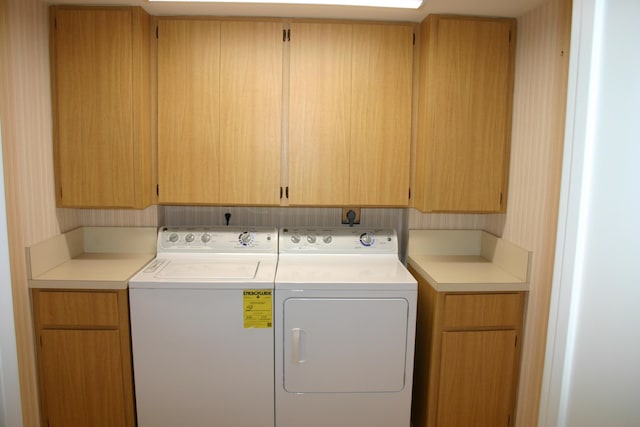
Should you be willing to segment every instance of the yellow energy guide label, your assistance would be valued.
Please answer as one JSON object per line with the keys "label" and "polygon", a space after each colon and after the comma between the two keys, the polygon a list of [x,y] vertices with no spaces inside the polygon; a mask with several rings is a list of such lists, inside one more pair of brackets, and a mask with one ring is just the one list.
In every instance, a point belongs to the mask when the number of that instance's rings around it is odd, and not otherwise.
{"label": "yellow energy guide label", "polygon": [[243,306],[244,328],[272,328],[272,290],[268,289],[254,289],[252,290],[243,290]]}

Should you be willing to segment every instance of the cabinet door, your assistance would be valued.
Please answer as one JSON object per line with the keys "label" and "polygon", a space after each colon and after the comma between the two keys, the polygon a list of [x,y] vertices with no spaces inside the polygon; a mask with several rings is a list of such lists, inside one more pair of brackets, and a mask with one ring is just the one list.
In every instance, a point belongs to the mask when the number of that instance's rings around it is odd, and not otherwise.
{"label": "cabinet door", "polygon": [[411,121],[413,29],[409,26],[391,25],[353,25],[352,108],[350,160],[350,202],[356,205],[379,205],[404,206],[408,204],[410,160]]}
{"label": "cabinet door", "polygon": [[483,427],[508,426],[512,423],[510,410],[513,406],[516,351],[516,332],[512,330],[497,330],[493,331],[475,331],[443,332],[442,337],[441,364],[440,371],[436,425],[446,427],[466,427],[470,426]]}
{"label": "cabinet door", "polygon": [[283,53],[282,24],[278,22],[223,21],[221,34],[220,137],[220,203],[236,204],[279,205],[282,118],[282,71]]}
{"label": "cabinet door", "polygon": [[352,26],[345,24],[307,23],[293,23],[291,27],[290,58],[290,103],[288,157],[289,185],[289,200],[292,205],[341,205],[349,202],[350,128],[351,124],[351,76]]}
{"label": "cabinet door", "polygon": [[477,212],[497,212],[505,210],[509,162],[515,45],[515,21],[508,19],[483,19],[433,16],[423,25],[421,78],[418,142],[416,152],[416,199],[413,205],[424,211]]}
{"label": "cabinet door", "polygon": [[158,153],[159,199],[160,203],[213,203],[219,200],[220,133],[219,129],[220,103],[220,22],[210,20],[160,19],[158,23]]}
{"label": "cabinet door", "polygon": [[120,350],[120,336],[118,330],[43,330],[41,334],[41,350],[39,354],[44,398],[47,409],[48,427],[117,427],[130,425],[125,416],[128,410],[125,406],[122,361]]}
{"label": "cabinet door", "polygon": [[135,205],[134,194],[133,102],[132,69],[132,13],[128,10],[53,9],[54,17],[53,65],[54,121],[56,172],[58,179],[57,198],[62,207],[131,207]]}

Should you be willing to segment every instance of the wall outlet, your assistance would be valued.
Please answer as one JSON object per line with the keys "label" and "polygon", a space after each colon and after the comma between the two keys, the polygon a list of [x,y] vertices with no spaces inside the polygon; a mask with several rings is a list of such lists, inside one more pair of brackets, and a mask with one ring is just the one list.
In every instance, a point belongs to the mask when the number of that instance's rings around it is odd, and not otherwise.
{"label": "wall outlet", "polygon": [[361,209],[359,208],[342,208],[342,224],[350,224],[349,212],[353,212],[355,216],[353,220],[353,224],[360,224],[360,219]]}

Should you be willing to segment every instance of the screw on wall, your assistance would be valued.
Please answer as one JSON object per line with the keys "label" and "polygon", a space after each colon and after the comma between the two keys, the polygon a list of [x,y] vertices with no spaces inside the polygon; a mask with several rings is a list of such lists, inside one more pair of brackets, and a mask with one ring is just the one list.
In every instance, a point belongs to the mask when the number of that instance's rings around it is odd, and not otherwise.
{"label": "screw on wall", "polygon": [[360,220],[361,208],[343,208],[342,211],[342,221],[341,219],[342,224],[347,224],[352,227],[354,224],[360,224]]}

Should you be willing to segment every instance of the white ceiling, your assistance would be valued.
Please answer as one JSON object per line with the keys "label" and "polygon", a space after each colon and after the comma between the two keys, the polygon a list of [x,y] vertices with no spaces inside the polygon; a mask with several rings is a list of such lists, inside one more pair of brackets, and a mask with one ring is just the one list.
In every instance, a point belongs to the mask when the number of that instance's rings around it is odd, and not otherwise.
{"label": "white ceiling", "polygon": [[367,20],[400,21],[421,22],[428,14],[437,13],[444,13],[489,16],[518,17],[547,0],[426,0],[419,10],[337,6],[293,5],[271,4],[209,3],[194,2],[190,3],[156,2],[150,2],[146,0],[42,0],[48,3],[98,5],[125,5],[140,6],[153,15],[190,15],[287,17],[298,18],[302,17]]}

